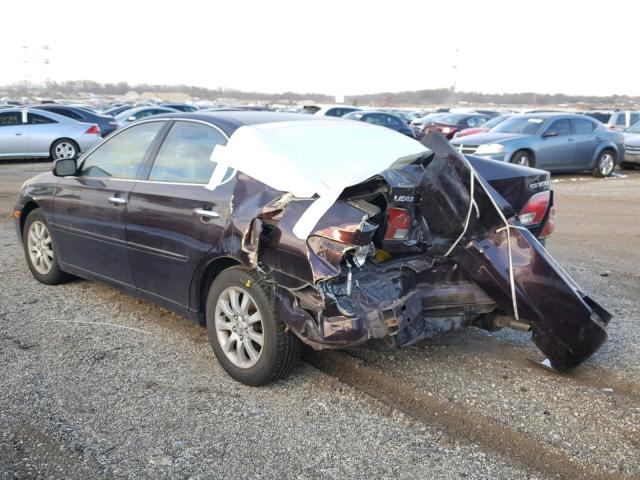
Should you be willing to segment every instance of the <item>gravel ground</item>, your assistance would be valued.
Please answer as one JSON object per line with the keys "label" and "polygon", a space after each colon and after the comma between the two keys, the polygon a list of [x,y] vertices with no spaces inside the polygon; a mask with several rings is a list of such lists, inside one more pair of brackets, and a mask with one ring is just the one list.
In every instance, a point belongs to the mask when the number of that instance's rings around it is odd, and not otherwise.
{"label": "gravel ground", "polygon": [[[552,451],[571,465],[584,466],[609,478],[640,477],[640,384],[639,335],[632,323],[637,318],[639,285],[637,245],[640,213],[619,205],[638,203],[640,175],[601,181],[561,179],[556,185],[559,226],[548,247],[580,283],[615,314],[609,342],[592,360],[572,374],[562,376],[534,367],[526,358],[542,358],[524,334],[506,331],[490,334],[470,328],[390,355],[359,351],[332,354],[345,360],[334,372],[305,363],[288,378],[264,388],[248,388],[229,379],[215,361],[203,329],[174,314],[104,285],[80,280],[53,288],[38,284],[29,274],[9,216],[18,189],[25,179],[50,166],[36,161],[0,164],[0,459],[0,479],[17,478],[478,478],[572,478],[579,469],[546,467],[536,453]],[[529,462],[488,440],[503,437],[530,447],[532,456]],[[481,436],[465,434],[465,428],[487,427],[487,442]],[[363,382],[379,375],[378,390],[366,387]],[[393,403],[394,392],[405,392],[401,403]],[[362,364],[360,373],[348,374]]]}

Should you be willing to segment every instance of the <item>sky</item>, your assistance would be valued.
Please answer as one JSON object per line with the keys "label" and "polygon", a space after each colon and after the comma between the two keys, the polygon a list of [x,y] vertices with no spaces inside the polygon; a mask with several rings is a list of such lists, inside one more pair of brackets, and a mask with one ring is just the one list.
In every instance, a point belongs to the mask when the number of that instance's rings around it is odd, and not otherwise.
{"label": "sky", "polygon": [[103,82],[126,81],[130,83],[186,84],[211,88],[223,87],[271,93],[289,91],[343,95],[452,87],[458,90],[494,93],[527,91],[592,95],[640,95],[640,64],[636,58],[640,4],[637,0],[584,1],[570,0],[505,1],[491,0],[421,1],[327,0],[312,3],[303,0],[221,1],[209,0],[151,1],[141,0],[94,2],[67,0],[4,0],[2,7],[3,40],[0,44],[0,85],[29,80],[33,82],[87,79]]}

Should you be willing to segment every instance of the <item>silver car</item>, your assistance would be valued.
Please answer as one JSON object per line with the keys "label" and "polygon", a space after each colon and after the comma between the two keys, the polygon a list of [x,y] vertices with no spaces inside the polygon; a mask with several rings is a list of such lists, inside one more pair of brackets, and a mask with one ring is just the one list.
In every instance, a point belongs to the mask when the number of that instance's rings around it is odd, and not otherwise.
{"label": "silver car", "polygon": [[46,158],[50,157],[54,159],[75,158],[81,153],[86,151],[102,140],[100,129],[96,124],[82,123],[67,117],[36,109],[14,108],[0,110],[0,159],[17,158]]}

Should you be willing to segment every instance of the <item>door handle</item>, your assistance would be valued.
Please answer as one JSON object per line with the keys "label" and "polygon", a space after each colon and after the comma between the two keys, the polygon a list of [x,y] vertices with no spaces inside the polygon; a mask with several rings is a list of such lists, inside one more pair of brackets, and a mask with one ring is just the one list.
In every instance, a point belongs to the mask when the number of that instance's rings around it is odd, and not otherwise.
{"label": "door handle", "polygon": [[567,141],[568,140],[570,142],[574,141],[574,138],[568,137]]}
{"label": "door handle", "polygon": [[16,136],[21,136],[24,134],[20,133],[15,133]]}
{"label": "door handle", "polygon": [[211,218],[218,218],[220,217],[219,213],[211,210],[207,210],[202,208],[197,208],[195,209],[194,210],[194,214],[202,217]]}
{"label": "door handle", "polygon": [[111,203],[115,206],[124,205],[128,202],[125,199],[117,197],[113,196],[115,197],[109,197],[108,200]]}

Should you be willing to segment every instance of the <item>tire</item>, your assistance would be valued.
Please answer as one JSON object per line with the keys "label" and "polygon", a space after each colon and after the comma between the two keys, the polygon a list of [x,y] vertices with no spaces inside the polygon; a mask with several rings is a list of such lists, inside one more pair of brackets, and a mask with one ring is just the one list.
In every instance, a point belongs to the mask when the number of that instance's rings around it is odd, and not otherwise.
{"label": "tire", "polygon": [[523,166],[530,167],[534,167],[534,162],[532,153],[528,151],[524,150],[519,150],[511,157],[510,162],[511,163]]}
{"label": "tire", "polygon": [[80,152],[79,148],[76,142],[72,140],[68,139],[57,139],[52,145],[50,151],[51,156],[53,160],[64,159],[75,159]]}
{"label": "tire", "polygon": [[[252,386],[264,385],[284,376],[292,370],[300,358],[301,344],[298,338],[291,332],[286,330],[285,326],[274,313],[274,296],[272,290],[267,283],[257,272],[239,267],[232,267],[220,273],[213,282],[209,290],[206,307],[206,316],[208,337],[216,357],[223,368],[232,378],[244,384]],[[257,340],[263,341],[261,346]]]}
{"label": "tire", "polygon": [[600,154],[597,159],[596,164],[592,171],[592,175],[595,177],[602,178],[610,176],[613,171],[614,171],[616,163],[615,154],[612,150],[608,149],[604,149]]}
{"label": "tire", "polygon": [[59,284],[71,280],[72,276],[61,270],[57,258],[56,249],[47,223],[40,208],[36,208],[29,213],[24,224],[22,239],[23,246],[27,263],[35,279],[43,284],[52,285]]}

